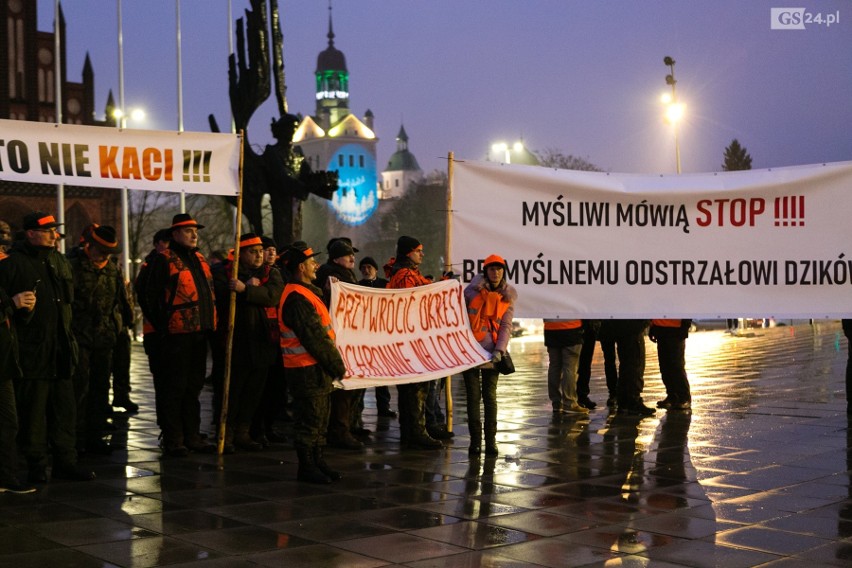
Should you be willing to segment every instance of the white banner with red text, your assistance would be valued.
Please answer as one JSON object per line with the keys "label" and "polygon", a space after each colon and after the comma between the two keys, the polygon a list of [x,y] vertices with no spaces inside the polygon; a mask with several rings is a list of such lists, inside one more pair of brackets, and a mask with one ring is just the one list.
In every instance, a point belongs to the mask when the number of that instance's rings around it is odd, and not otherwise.
{"label": "white banner with red text", "polygon": [[135,189],[215,195],[237,195],[239,191],[239,164],[240,138],[234,134],[142,130],[8,120],[0,120],[0,180],[30,183],[61,184],[76,186]]}
{"label": "white banner with red text", "polygon": [[509,280],[519,291],[514,317],[547,318],[822,318],[852,317],[852,162],[721,173],[670,175],[612,174],[462,160],[454,164],[453,229],[452,257],[455,272],[467,283],[481,268],[482,259],[495,252],[507,259]]}
{"label": "white banner with red text", "polygon": [[402,289],[379,289],[337,282],[332,283],[330,312],[337,345],[347,369],[347,377],[342,381],[344,389],[352,389],[411,383],[443,378],[490,361],[490,354],[479,345],[471,331],[461,284],[456,280],[447,280],[424,286]]}

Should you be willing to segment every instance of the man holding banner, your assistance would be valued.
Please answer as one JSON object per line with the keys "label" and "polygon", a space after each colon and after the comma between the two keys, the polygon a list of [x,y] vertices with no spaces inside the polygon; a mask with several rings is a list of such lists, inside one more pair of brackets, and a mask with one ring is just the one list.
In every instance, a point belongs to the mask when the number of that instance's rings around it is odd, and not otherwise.
{"label": "man holding banner", "polygon": [[[426,429],[425,418],[425,401],[428,389],[428,383],[424,382],[397,385],[399,400],[399,415],[402,448],[431,450],[443,448],[443,443],[431,437]],[[406,236],[400,236],[397,243],[395,262],[391,269],[391,277],[387,288],[411,288],[432,283],[420,273],[419,267],[424,257],[423,245],[416,239]]]}
{"label": "man holding banner", "polygon": [[294,402],[294,442],[299,462],[297,479],[308,483],[327,484],[340,479],[340,474],[328,467],[323,458],[330,413],[330,395],[333,389],[333,380],[344,378],[346,368],[335,344],[335,335],[328,310],[321,299],[322,291],[313,285],[318,265],[314,257],[322,253],[314,253],[312,248],[291,246],[282,253],[281,260],[290,276],[280,300],[278,308],[281,351]]}

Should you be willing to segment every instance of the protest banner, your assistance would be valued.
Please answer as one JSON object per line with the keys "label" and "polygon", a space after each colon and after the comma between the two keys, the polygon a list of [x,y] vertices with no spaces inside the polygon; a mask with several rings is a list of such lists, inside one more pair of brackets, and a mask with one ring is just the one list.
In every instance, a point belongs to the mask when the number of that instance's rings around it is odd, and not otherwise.
{"label": "protest banner", "polygon": [[852,317],[852,162],[733,172],[674,175],[613,174],[461,160],[455,164],[454,229],[452,256],[464,282],[480,271],[483,257],[496,252],[508,259],[508,278],[518,290],[515,317],[578,318],[725,318],[732,317],[827,318]]}
{"label": "protest banner", "polygon": [[344,389],[352,389],[418,382],[446,377],[489,361],[491,355],[479,345],[471,331],[461,284],[456,280],[447,280],[424,286],[402,289],[379,289],[337,282],[332,284],[330,312],[337,345],[347,369],[347,378],[342,381]]}
{"label": "protest banner", "polygon": [[142,130],[46,123],[0,119],[0,179],[16,182],[58,184],[77,186],[133,189],[235,196],[239,193],[239,167],[240,137],[234,134]]}

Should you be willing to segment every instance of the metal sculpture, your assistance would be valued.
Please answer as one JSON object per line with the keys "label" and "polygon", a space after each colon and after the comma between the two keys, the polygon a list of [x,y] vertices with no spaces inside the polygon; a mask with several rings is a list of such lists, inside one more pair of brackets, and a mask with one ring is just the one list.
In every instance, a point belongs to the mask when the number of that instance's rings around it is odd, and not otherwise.
{"label": "metal sculpture", "polygon": [[[229,56],[229,96],[236,131],[243,131],[246,138],[243,169],[243,212],[255,233],[263,234],[261,206],[264,195],[269,194],[273,218],[273,237],[280,246],[301,239],[302,223],[302,203],[312,193],[329,200],[337,189],[337,172],[313,171],[303,157],[299,148],[293,148],[292,139],[300,121],[298,117],[288,113],[284,77],[283,44],[277,0],[270,0],[273,66],[270,66],[267,7],[265,0],[251,0],[251,10],[245,10],[245,30],[242,17],[236,20],[236,53]],[[254,151],[248,141],[248,124],[255,111],[269,97],[271,89],[270,75],[274,76],[275,90],[280,118],[272,120],[271,131],[277,143],[265,146],[261,155]],[[220,132],[215,117],[211,114],[209,119],[212,132]],[[249,47],[246,53],[246,39]]]}

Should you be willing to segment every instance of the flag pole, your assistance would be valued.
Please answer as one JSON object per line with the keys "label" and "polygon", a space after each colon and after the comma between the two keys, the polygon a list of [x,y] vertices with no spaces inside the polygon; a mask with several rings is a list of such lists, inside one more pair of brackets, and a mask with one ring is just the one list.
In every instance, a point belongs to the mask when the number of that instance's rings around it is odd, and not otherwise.
{"label": "flag pole", "polygon": [[[223,456],[228,412],[228,405],[231,370],[232,351],[236,302],[236,290],[232,289],[230,293],[226,349],[224,365],[224,375],[222,399],[217,441],[217,451],[219,456]],[[242,213],[244,146],[245,140],[244,131],[240,130],[239,134],[240,138],[239,169],[238,175],[239,179],[239,190],[237,200],[235,245],[231,276],[232,281],[238,278],[239,251]]]}
{"label": "flag pole", "polygon": [[[446,211],[447,215],[446,224],[445,255],[444,274],[449,273],[452,268],[451,254],[452,232],[452,212],[453,190],[453,172],[454,154],[451,150],[448,154],[448,181]],[[453,404],[451,384],[452,384],[452,375],[446,378],[445,392],[447,417],[447,431],[452,433],[453,427]]]}

